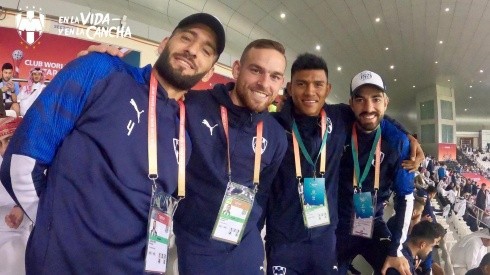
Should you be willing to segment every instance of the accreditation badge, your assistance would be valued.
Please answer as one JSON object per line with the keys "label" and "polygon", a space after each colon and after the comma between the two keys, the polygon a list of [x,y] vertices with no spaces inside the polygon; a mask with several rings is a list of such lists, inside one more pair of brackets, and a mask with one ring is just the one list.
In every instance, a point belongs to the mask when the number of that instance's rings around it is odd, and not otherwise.
{"label": "accreditation badge", "polygon": [[212,234],[212,238],[221,241],[233,244],[237,244],[240,243],[243,233],[251,211],[254,202],[255,194],[254,190],[240,184],[232,182],[229,182],[214,226]]}
{"label": "accreditation badge", "polygon": [[304,223],[307,228],[311,228],[330,224],[329,212],[328,205],[325,188],[325,178],[304,178],[304,182],[301,188],[301,183],[299,189],[303,212]]}
{"label": "accreditation badge", "polygon": [[373,229],[374,223],[374,205],[376,205],[376,198],[372,198],[371,192],[361,192],[359,193],[354,193],[353,198],[354,206],[353,217],[352,222],[351,235],[356,236],[367,238],[372,238]]}
{"label": "accreditation badge", "polygon": [[157,187],[152,196],[148,222],[147,242],[145,258],[145,271],[150,273],[165,274],[167,265],[167,261],[172,223],[172,217],[177,206],[178,200],[163,192],[160,187]]}

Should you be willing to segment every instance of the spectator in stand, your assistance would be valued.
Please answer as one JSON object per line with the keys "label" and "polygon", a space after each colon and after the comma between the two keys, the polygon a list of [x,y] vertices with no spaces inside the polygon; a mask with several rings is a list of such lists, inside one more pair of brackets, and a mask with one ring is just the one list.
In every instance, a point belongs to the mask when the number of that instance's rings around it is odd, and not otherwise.
{"label": "spectator in stand", "polygon": [[[428,186],[428,187],[425,191],[427,194],[427,198],[424,209],[422,215],[422,217],[425,217],[430,216],[435,223],[436,219],[435,215],[433,211],[433,208],[431,204],[431,200],[435,197],[437,193],[437,189],[433,186]],[[422,194],[418,196],[423,196]]]}
{"label": "spectator in stand", "polygon": [[[24,215],[22,209],[16,205],[0,182],[0,254],[2,258],[0,266],[0,274],[25,274],[24,258],[26,246],[30,231],[30,223],[29,219],[24,219]],[[8,145],[11,137],[22,120],[22,118],[5,117],[0,119],[0,155],[3,156]]]}
{"label": "spectator in stand", "polygon": [[483,258],[480,263],[478,267],[470,270],[465,274],[467,275],[486,275],[490,274],[490,253],[487,253]]}
{"label": "spectator in stand", "polygon": [[467,201],[465,197],[459,197],[455,199],[457,200],[456,201],[454,205],[454,211],[458,217],[463,217],[466,211],[466,209]]}
{"label": "spectator in stand", "polygon": [[2,73],[1,77],[2,77],[0,84],[0,90],[1,88],[3,102],[4,110],[13,110],[17,113],[19,113],[19,106],[17,100],[17,95],[20,89],[17,82],[12,81],[13,72],[13,68],[12,64],[8,63],[4,63],[2,67]]}
{"label": "spectator in stand", "polygon": [[[425,260],[432,251],[433,249],[445,235],[445,229],[441,225],[437,223],[433,223],[429,221],[421,221],[414,226],[406,243],[404,243],[402,251],[403,254],[409,263],[410,267],[411,274],[416,274],[416,270],[421,261]],[[390,275],[401,274],[392,268],[389,268],[385,274]]]}
{"label": "spectator in stand", "polygon": [[463,237],[462,239],[455,244],[451,250],[450,255],[453,265],[455,275],[460,275],[465,274],[466,271],[477,267],[480,263],[483,258],[487,253],[487,249],[490,245],[490,237],[489,230],[490,229],[486,228]]}
{"label": "spectator in stand", "polygon": [[446,165],[444,165],[440,164],[442,165],[438,168],[437,172],[439,180],[440,179],[447,176],[447,174]]}
{"label": "spectator in stand", "polygon": [[487,184],[483,183],[481,184],[481,188],[477,195],[475,205],[478,209],[477,215],[478,213],[478,221],[481,221],[483,217],[484,212],[486,208],[487,202],[487,190],[486,185]]}
{"label": "spectator in stand", "polygon": [[430,155],[429,158],[427,165],[427,169],[430,174],[431,175],[432,175],[434,167],[434,161],[432,157]]}
{"label": "spectator in stand", "polygon": [[478,192],[479,189],[476,183],[476,181],[472,181],[472,191],[471,195],[474,196],[476,196]]}
{"label": "spectator in stand", "polygon": [[18,96],[18,101],[20,105],[20,111],[19,115],[24,116],[30,107],[40,94],[41,92],[46,86],[44,83],[44,79],[45,75],[44,71],[37,67],[32,69],[31,68],[29,79],[27,85],[22,87],[20,92]]}

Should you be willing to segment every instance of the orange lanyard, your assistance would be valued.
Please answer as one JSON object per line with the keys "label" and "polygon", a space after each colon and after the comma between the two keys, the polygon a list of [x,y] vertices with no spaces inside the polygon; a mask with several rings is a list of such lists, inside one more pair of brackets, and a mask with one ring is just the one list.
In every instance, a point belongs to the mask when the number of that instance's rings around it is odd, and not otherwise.
{"label": "orange lanyard", "polygon": [[[256,131],[255,152],[254,167],[253,182],[256,189],[258,188],[259,181],[260,175],[260,167],[262,150],[263,130],[263,121],[258,121]],[[227,143],[227,165],[229,181],[231,182],[231,167],[230,152],[229,131],[227,111],[226,107],[220,105],[222,123],[223,123],[224,130]]]}
{"label": "orange lanyard", "polygon": [[[153,70],[152,70],[150,81],[149,109],[148,118],[148,144],[149,178],[155,182],[158,177],[157,150],[157,134],[156,111],[156,106],[157,88],[158,84]],[[179,124],[179,142],[178,146],[179,150],[178,157],[178,196],[183,198],[185,195],[185,155],[186,157],[185,148],[185,106],[181,99],[178,102],[180,111],[179,116],[180,121]]]}

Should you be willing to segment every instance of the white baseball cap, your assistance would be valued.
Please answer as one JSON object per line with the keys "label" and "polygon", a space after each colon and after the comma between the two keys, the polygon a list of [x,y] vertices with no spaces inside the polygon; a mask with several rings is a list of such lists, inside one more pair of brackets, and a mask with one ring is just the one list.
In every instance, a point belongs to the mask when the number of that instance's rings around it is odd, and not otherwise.
{"label": "white baseball cap", "polygon": [[366,85],[366,84],[373,85],[386,92],[386,88],[381,77],[377,74],[371,71],[366,70],[361,72],[354,76],[351,82],[351,84],[350,95],[353,96],[358,88],[361,86]]}

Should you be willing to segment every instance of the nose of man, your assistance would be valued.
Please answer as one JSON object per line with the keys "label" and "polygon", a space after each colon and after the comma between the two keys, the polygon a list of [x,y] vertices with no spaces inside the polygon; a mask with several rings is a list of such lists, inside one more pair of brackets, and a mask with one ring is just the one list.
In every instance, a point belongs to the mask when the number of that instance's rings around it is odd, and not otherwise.
{"label": "nose of man", "polygon": [[268,89],[270,87],[271,83],[271,76],[269,74],[265,73],[264,73],[260,75],[258,80],[257,82],[258,86],[262,89]]}
{"label": "nose of man", "polygon": [[196,58],[195,57],[199,51],[200,47],[199,43],[195,42],[191,42],[193,43],[189,43],[185,50],[192,58]]}

